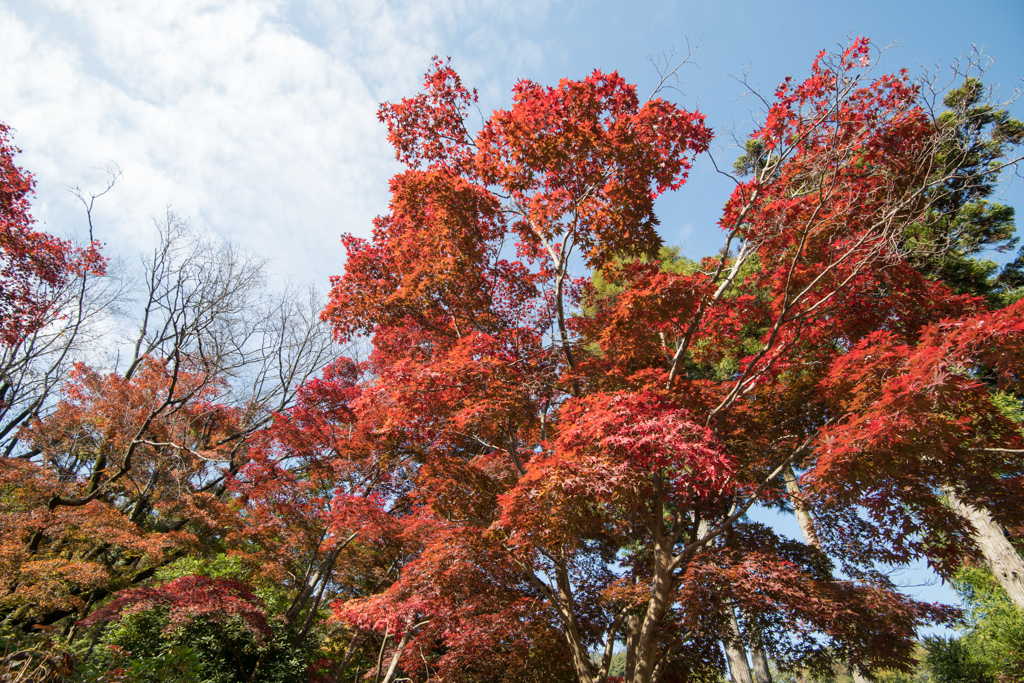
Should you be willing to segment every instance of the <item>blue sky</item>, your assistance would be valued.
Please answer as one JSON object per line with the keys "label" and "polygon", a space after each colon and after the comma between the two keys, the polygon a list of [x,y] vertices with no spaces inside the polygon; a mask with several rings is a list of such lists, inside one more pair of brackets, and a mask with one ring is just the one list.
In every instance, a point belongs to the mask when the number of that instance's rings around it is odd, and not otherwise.
{"label": "blue sky", "polygon": [[[551,6],[548,20],[561,42],[550,50],[554,59],[523,72],[527,77],[547,83],[561,76],[580,77],[590,69],[617,70],[630,81],[643,85],[641,94],[649,93],[657,74],[647,58],[674,49],[685,54],[687,43],[701,42],[692,68],[684,68],[681,102],[689,107],[699,106],[718,135],[715,155],[729,166],[738,154],[729,131],[748,132],[758,106],[735,78],[744,74],[767,95],[788,75],[803,76],[819,50],[845,43],[849,35],[870,36],[879,46],[894,45],[881,56],[880,69],[891,72],[903,67],[917,73],[970,53],[973,45],[984,46],[984,53],[996,59],[989,73],[991,83],[1001,83],[1004,94],[1008,96],[1024,76],[1024,47],[1019,34],[1024,24],[1024,2],[1017,0],[966,2],[873,1],[840,3],[822,2],[728,2],[709,0],[693,2],[585,3]],[[712,174],[706,159],[699,165],[688,187],[662,203],[664,237],[701,255],[717,249],[718,236],[714,226],[723,200],[731,188],[728,180]],[[1019,117],[1024,107],[1014,108]]]}
{"label": "blue sky", "polygon": [[[117,0],[0,0],[0,119],[15,127],[22,162],[39,180],[34,214],[53,233],[81,236],[85,219],[66,187],[100,188],[104,177],[98,168],[113,161],[123,167],[123,181],[99,203],[97,236],[112,253],[130,253],[153,240],[152,222],[171,204],[201,229],[234,239],[272,259],[278,275],[325,286],[328,275],[341,273],[343,254],[338,238],[343,231],[367,235],[372,217],[387,210],[387,178],[398,170],[376,117],[376,103],[414,94],[432,55],[449,56],[468,84],[479,89],[482,112],[509,105],[512,85],[521,77],[552,85],[562,77],[580,78],[594,69],[617,70],[646,96],[659,78],[651,59],[701,45],[682,75],[681,91],[668,93],[685,106],[702,110],[718,136],[712,153],[728,167],[738,154],[728,131],[749,132],[758,107],[736,78],[744,74],[767,94],[787,75],[803,76],[818,51],[845,42],[850,35],[870,35],[879,45],[896,44],[880,57],[882,70],[937,68],[980,46],[995,60],[986,79],[1009,97],[1024,75],[1024,0],[805,2],[699,0],[675,2],[440,0],[180,0],[158,3]],[[665,239],[696,257],[721,245],[716,220],[731,187],[702,158],[687,186],[658,205]],[[1004,196],[1007,202],[1024,207],[1019,183]],[[922,594],[935,600],[952,594],[931,589]],[[905,577],[917,584],[928,577],[918,571]],[[1011,111],[1024,117],[1020,102]]]}
{"label": "blue sky", "polygon": [[[341,272],[340,232],[367,233],[373,216],[386,210],[388,177],[397,169],[375,114],[377,103],[415,93],[432,55],[450,56],[468,84],[479,88],[482,112],[509,104],[512,85],[521,77],[552,84],[562,77],[580,78],[594,69],[617,70],[647,95],[658,78],[651,60],[701,44],[674,95],[682,105],[701,109],[718,135],[713,154],[728,167],[737,154],[730,131],[742,136],[757,113],[757,104],[735,79],[747,69],[750,81],[769,94],[786,75],[803,76],[817,51],[845,42],[849,35],[869,35],[880,45],[897,44],[880,59],[882,69],[936,67],[980,45],[996,60],[988,78],[1009,94],[1024,75],[1023,1],[826,3],[695,0],[688,2],[587,2],[468,0],[401,1],[359,0],[180,0],[156,4],[116,0],[0,0],[0,118],[14,127],[24,163],[40,181],[35,215],[53,231],[70,235],[82,229],[81,213],[65,187],[102,185],[100,166],[114,161],[124,169],[124,181],[99,204],[99,235],[111,251],[133,251],[152,238],[151,222],[169,203],[201,229],[232,237],[275,259],[279,274],[313,280],[325,288],[328,275]],[[720,238],[715,224],[730,182],[715,175],[705,157],[698,162],[689,185],[659,203],[665,240],[696,256],[716,250]],[[1019,188],[1008,196],[1016,204]]]}

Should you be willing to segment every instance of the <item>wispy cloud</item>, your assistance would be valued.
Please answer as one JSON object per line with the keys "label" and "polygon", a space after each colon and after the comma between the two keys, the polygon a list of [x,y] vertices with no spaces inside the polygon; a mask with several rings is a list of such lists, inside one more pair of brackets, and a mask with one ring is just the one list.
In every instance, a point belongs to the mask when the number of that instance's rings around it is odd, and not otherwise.
{"label": "wispy cloud", "polygon": [[276,270],[320,282],[341,269],[338,235],[346,231],[366,234],[373,216],[386,210],[387,177],[396,170],[375,113],[378,102],[414,93],[432,53],[453,54],[468,79],[500,98],[518,69],[541,59],[543,47],[525,38],[546,13],[546,2],[523,3],[512,9],[498,2],[328,1],[208,0],[144,3],[115,0],[44,0],[29,8],[0,1],[0,60],[6,67],[0,83],[0,118],[15,127],[24,166],[36,173],[39,185],[35,214],[57,233],[82,219],[65,187],[100,183],[95,167],[112,160],[125,168],[125,180],[100,207],[99,239],[131,250],[149,243],[149,220],[170,203],[202,227],[236,239],[277,261]]}

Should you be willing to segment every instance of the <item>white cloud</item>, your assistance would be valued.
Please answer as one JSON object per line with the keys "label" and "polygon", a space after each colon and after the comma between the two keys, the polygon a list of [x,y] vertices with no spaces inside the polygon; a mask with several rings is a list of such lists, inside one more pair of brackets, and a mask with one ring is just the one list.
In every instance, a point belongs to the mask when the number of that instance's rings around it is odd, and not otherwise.
{"label": "white cloud", "polygon": [[541,60],[542,48],[521,37],[546,13],[545,1],[511,7],[491,0],[437,2],[209,0],[140,3],[129,0],[43,0],[29,9],[0,2],[0,60],[5,66],[0,85],[0,119],[16,128],[16,141],[25,151],[20,162],[38,177],[35,213],[53,232],[66,233],[68,225],[81,225],[82,214],[64,188],[69,185],[95,186],[103,182],[95,167],[114,160],[124,168],[125,179],[99,206],[99,239],[130,252],[150,241],[149,217],[161,215],[168,202],[202,228],[231,237],[275,259],[278,272],[326,284],[326,275],[341,272],[340,232],[368,233],[371,217],[387,209],[387,178],[396,169],[376,114],[377,102],[415,93],[431,55],[456,53],[456,65],[485,92],[506,93],[517,70]]}

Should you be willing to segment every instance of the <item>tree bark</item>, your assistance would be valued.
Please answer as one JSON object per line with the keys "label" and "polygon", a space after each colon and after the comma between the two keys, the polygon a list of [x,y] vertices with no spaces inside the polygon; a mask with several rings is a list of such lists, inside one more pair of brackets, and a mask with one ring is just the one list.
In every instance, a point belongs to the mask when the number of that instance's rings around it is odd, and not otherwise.
{"label": "tree bark", "polygon": [[731,676],[733,683],[754,683],[753,677],[740,634],[738,621],[733,610],[730,610],[727,621],[727,638],[723,640]]}
{"label": "tree bark", "polygon": [[640,628],[639,617],[636,615],[629,615],[626,620],[626,665],[623,680],[629,681],[633,680],[636,667],[636,642],[639,635]]}
{"label": "tree bark", "polygon": [[952,488],[948,486],[943,488],[951,509],[962,518],[970,523],[973,538],[995,579],[1018,608],[1024,609],[1024,563],[1020,555],[1008,540],[1001,525],[993,519],[988,511],[965,503],[958,498]]}
{"label": "tree bark", "polygon": [[574,664],[580,683],[593,683],[593,678],[589,653],[585,646],[576,619],[575,601],[567,567],[564,560],[559,560],[554,563],[554,570],[556,585],[556,591],[562,614],[563,630],[572,655]]}
{"label": "tree bark", "polygon": [[663,660],[664,652],[660,651],[658,638],[665,616],[672,601],[672,594],[675,587],[675,578],[673,574],[673,549],[674,541],[667,532],[664,519],[665,482],[659,473],[655,479],[655,492],[650,511],[649,523],[653,544],[653,573],[651,587],[646,612],[641,623],[635,643],[636,660],[632,683],[650,683],[655,680],[655,671]]}
{"label": "tree bark", "polygon": [[[783,472],[783,476],[787,491],[790,496],[796,517],[806,544],[813,547],[820,549],[820,541],[816,534],[815,523],[809,507],[803,499],[797,478],[792,466],[787,466]],[[854,663],[848,663],[854,683],[870,683],[870,679],[862,675]]]}
{"label": "tree bark", "polygon": [[751,649],[753,668],[755,683],[773,683],[768,660],[764,648],[759,644],[755,644]]}
{"label": "tree bark", "polygon": [[343,656],[342,660],[336,668],[332,676],[330,683],[340,683],[343,674],[351,658],[355,651],[357,646],[363,637],[363,633],[357,630],[350,641]]}
{"label": "tree bark", "polygon": [[816,534],[814,522],[809,509],[802,497],[798,482],[792,466],[787,466],[783,472],[783,476],[786,488],[790,496],[796,517],[806,544],[817,548],[821,545]]}
{"label": "tree bark", "polygon": [[392,683],[398,669],[398,663],[411,637],[414,626],[415,616],[410,616],[406,623],[405,632],[394,653],[385,676],[381,683]]}

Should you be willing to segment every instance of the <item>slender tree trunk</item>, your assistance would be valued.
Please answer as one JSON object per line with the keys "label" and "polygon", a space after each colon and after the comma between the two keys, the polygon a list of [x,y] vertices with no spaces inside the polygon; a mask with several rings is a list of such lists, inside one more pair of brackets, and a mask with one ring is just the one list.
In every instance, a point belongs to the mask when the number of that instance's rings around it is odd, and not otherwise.
{"label": "slender tree trunk", "polygon": [[738,623],[734,611],[730,610],[727,621],[727,638],[723,640],[731,676],[733,683],[755,683],[742,641]]}
{"label": "slender tree trunk", "polygon": [[410,616],[406,624],[405,632],[393,655],[387,672],[381,683],[392,683],[393,679],[397,672],[399,660],[411,637],[415,620],[414,616]]}
{"label": "slender tree trunk", "polygon": [[[751,670],[746,648],[743,642],[735,609],[730,609],[726,628],[727,632],[722,640],[722,645],[725,650],[730,673],[733,683],[772,683],[768,667],[767,657],[762,648],[757,648],[753,658],[755,663],[754,671]],[[707,520],[701,520],[698,529],[698,536],[703,536],[709,531]],[[757,659],[760,654],[760,663]],[[755,671],[757,675],[755,680]]]}
{"label": "slender tree trunk", "polygon": [[589,653],[584,645],[576,619],[575,602],[568,570],[563,560],[557,560],[554,568],[557,596],[561,607],[563,622],[563,630],[572,654],[574,664],[580,683],[593,683],[593,678]]}
{"label": "slender tree trunk", "polygon": [[759,644],[755,644],[751,649],[753,665],[753,671],[755,683],[772,683],[772,678],[768,659],[764,648]]}
{"label": "slender tree trunk", "polygon": [[343,673],[363,636],[362,632],[357,630],[346,649],[344,656],[332,675],[331,683],[340,683]]}
{"label": "slender tree trunk", "polygon": [[1024,609],[1024,563],[1020,555],[1008,540],[1001,525],[994,520],[988,511],[966,504],[958,498],[952,488],[948,486],[943,488],[951,508],[959,516],[969,522],[972,528],[972,536],[983,556],[989,569],[999,584],[1018,608]]}
{"label": "slender tree trunk", "polygon": [[[788,465],[783,472],[783,476],[787,491],[790,495],[796,517],[806,544],[820,549],[820,541],[817,536],[813,517],[810,510],[802,496],[798,480],[792,467]],[[853,663],[848,663],[854,683],[870,683],[870,679],[862,675]]]}
{"label": "slender tree trunk", "polygon": [[[748,652],[742,640],[738,621],[734,609],[730,619],[731,625],[729,642],[723,641],[734,683],[744,683],[748,681],[755,683],[772,683],[771,675],[767,656],[761,644],[759,634],[751,634],[753,645],[750,650],[750,660],[747,656]],[[753,670],[748,662],[753,660]],[[701,529],[700,533],[705,533],[707,529]]]}
{"label": "slender tree trunk", "polygon": [[672,541],[667,537],[664,522],[664,481],[659,473],[655,479],[655,492],[650,513],[651,532],[653,543],[652,553],[653,566],[651,587],[646,612],[640,625],[635,648],[636,662],[631,683],[651,683],[654,679],[655,670],[662,661],[663,653],[659,650],[657,638],[661,630],[664,618],[670,605],[675,582],[672,569]]}
{"label": "slender tree trunk", "polygon": [[637,641],[636,664],[634,674],[633,683],[650,683],[653,679],[655,669],[660,659],[658,648],[657,636],[670,603],[670,595],[672,588],[672,577],[666,568],[667,562],[659,562],[656,571],[647,608]]}
{"label": "slender tree trunk", "polygon": [[798,482],[792,466],[787,466],[783,472],[783,476],[787,491],[790,495],[796,517],[806,544],[817,548],[821,545],[816,534],[814,522],[809,509],[802,497]]}

